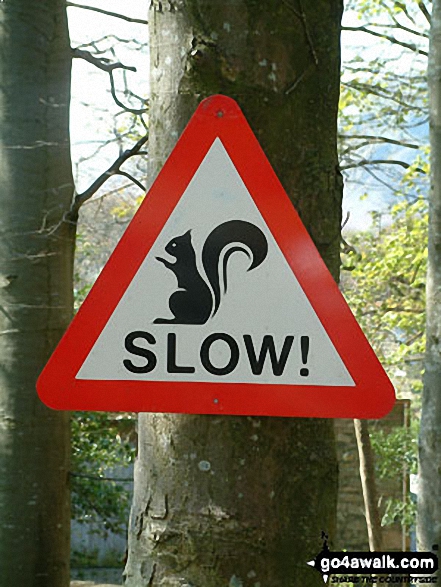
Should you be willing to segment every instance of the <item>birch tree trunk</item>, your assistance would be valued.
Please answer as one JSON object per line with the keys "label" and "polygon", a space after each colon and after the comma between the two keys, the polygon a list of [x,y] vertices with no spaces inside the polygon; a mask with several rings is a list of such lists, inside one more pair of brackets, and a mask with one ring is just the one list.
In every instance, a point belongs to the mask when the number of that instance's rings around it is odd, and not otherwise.
{"label": "birch tree trunk", "polygon": [[[319,574],[305,564],[322,549],[321,531],[334,535],[337,489],[337,468],[332,420],[144,414],[139,417],[139,452],[135,470],[135,493],[129,529],[129,554],[125,574],[125,586],[265,587],[308,587],[324,585]],[[339,28],[342,6],[340,0],[318,0],[314,3],[244,0],[178,0],[162,2],[153,0],[149,17],[151,36],[151,108],[149,153],[152,179],[159,170],[200,99],[219,92],[236,99],[336,279],[338,275],[342,186],[337,166],[336,143],[336,122],[339,87]]]}
{"label": "birch tree trunk", "polygon": [[69,539],[70,517],[68,491],[69,430],[68,414],[49,410],[38,399],[35,387],[37,377],[71,318],[72,312],[72,266],[74,226],[62,222],[64,212],[68,209],[73,191],[68,134],[70,77],[70,53],[64,0],[45,0],[38,2],[14,0],[0,3],[0,368],[0,584],[5,587],[65,587],[69,581]]}
{"label": "birch tree trunk", "polygon": [[426,346],[425,369],[422,412],[419,445],[419,481],[417,535],[419,549],[425,551],[431,550],[434,545],[441,545],[441,354],[441,4],[440,0],[434,0],[432,4],[428,73],[429,89],[431,164],[431,186],[429,206],[429,229],[427,286],[426,293],[427,299]]}

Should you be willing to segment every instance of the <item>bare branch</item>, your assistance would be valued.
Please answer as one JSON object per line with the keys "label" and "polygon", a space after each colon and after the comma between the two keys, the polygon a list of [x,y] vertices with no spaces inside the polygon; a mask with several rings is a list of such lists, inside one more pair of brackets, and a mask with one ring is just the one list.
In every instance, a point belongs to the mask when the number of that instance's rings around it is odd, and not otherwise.
{"label": "bare branch", "polygon": [[119,62],[114,63],[110,63],[110,60],[106,58],[98,58],[88,51],[83,50],[79,48],[71,48],[72,58],[81,58],[94,65],[100,69],[108,73],[112,72],[116,69],[122,69],[129,70],[135,72],[137,71],[136,67],[132,66],[127,66]]}
{"label": "bare branch", "polygon": [[[94,143],[99,145],[88,155],[84,155],[79,158],[76,165],[83,163],[92,159],[99,153],[110,145],[115,143],[119,143],[123,139],[129,137],[133,134],[133,128],[129,128],[125,133],[120,133],[112,138],[107,140],[93,141]],[[92,144],[91,141],[86,141],[86,144]],[[77,142],[76,145],[81,144]]]}
{"label": "bare branch", "polygon": [[[342,246],[341,249],[343,254],[347,254],[352,253],[356,255],[359,255],[359,253],[355,247],[347,242],[344,238],[345,237],[341,236],[341,242]],[[341,231],[345,227],[348,222],[350,218],[350,212],[348,212],[345,220],[341,227]]]}
{"label": "bare branch", "polygon": [[391,101],[396,103],[412,111],[419,112],[423,112],[425,109],[413,105],[395,97],[393,93],[387,94],[383,88],[373,85],[366,83],[359,83],[352,81],[348,82],[342,82],[342,85],[363,93],[370,93]]}
{"label": "bare branch", "polygon": [[414,44],[407,43],[399,40],[392,36],[369,29],[363,26],[357,27],[352,27],[342,26],[341,29],[343,31],[350,31],[361,32],[385,39],[393,43],[404,47],[412,51],[425,56],[428,56],[428,52],[424,51],[420,49]]}
{"label": "bare branch", "polygon": [[[409,21],[415,24],[415,21],[410,14],[407,9],[406,5],[402,2],[395,0],[394,5],[394,9],[399,8]],[[396,21],[396,17],[393,17],[393,20]],[[392,11],[390,11],[390,12],[392,16]]]}
{"label": "bare branch", "polygon": [[365,171],[372,177],[381,184],[383,185],[391,191],[394,195],[402,194],[402,190],[400,190],[395,187],[390,183],[386,181],[381,177],[378,176],[373,170],[368,167],[365,167]]}
{"label": "bare branch", "polygon": [[68,219],[74,221],[78,218],[78,214],[80,207],[94,195],[98,190],[111,176],[118,175],[122,175],[129,178],[145,192],[145,187],[128,174],[121,170],[121,166],[131,157],[144,153],[141,150],[148,140],[148,135],[145,135],[130,149],[123,152],[106,171],[102,174],[81,194],[76,194],[70,210],[68,214]]}
{"label": "bare branch", "polygon": [[111,94],[116,104],[123,109],[128,112],[132,113],[136,115],[141,115],[146,112],[147,112],[148,108],[134,109],[129,107],[123,104],[119,99],[116,94],[115,84],[113,75],[113,71],[109,71],[110,82],[111,86]]}
{"label": "bare branch", "polygon": [[88,205],[92,203],[95,203],[107,197],[125,190],[132,186],[132,181],[129,182],[131,183],[127,183],[99,195],[92,199],[90,199],[84,202],[84,205]]}
{"label": "bare branch", "polygon": [[101,43],[105,41],[109,41],[112,40],[122,44],[133,44],[136,48],[133,50],[137,51],[141,51],[147,47],[148,43],[140,41],[136,39],[128,39],[120,37],[114,34],[107,34],[100,38],[90,42],[86,42],[80,45],[79,44],[79,48],[83,48],[91,46],[95,48]]}
{"label": "bare branch", "polygon": [[[385,143],[397,145],[403,147],[414,149],[419,149],[420,145],[415,144],[393,139],[387,137],[371,135],[344,135],[340,134],[337,138],[343,139],[356,140],[360,140],[364,139],[368,140],[361,145],[364,146],[368,144],[377,143]],[[358,148],[361,146],[359,145],[354,148]]]}
{"label": "bare branch", "polygon": [[405,31],[416,36],[419,36],[428,39],[429,35],[426,33],[407,27],[398,21],[397,19],[393,18],[395,24],[393,25],[384,24],[372,25],[384,28],[397,28]]}
{"label": "bare branch", "polygon": [[111,90],[111,94],[116,104],[125,111],[137,115],[141,115],[147,112],[147,108],[135,109],[125,105],[117,97],[113,73],[117,69],[121,69],[136,72],[136,68],[132,66],[127,66],[119,62],[111,63],[109,59],[103,57],[98,58],[88,51],[78,48],[72,48],[71,50],[73,58],[80,58],[85,60],[109,74]]}
{"label": "bare branch", "polygon": [[[382,308],[382,310],[386,313],[392,312],[393,313],[406,313],[423,314],[424,310],[420,308],[409,308],[397,306],[398,307],[390,307]],[[418,337],[419,335],[421,333],[418,333]]]}
{"label": "bare branch", "polygon": [[122,19],[128,22],[142,24],[147,25],[148,21],[140,19],[129,17],[125,15],[118,13],[113,12],[102,9],[96,7],[79,4],[73,2],[67,1],[66,4],[67,7],[72,7],[84,9],[93,11],[98,12],[105,15]]}
{"label": "bare branch", "polygon": [[429,12],[427,8],[422,0],[420,0],[418,3],[419,8],[425,17],[429,24],[431,24],[431,17]]}
{"label": "bare branch", "polygon": [[[394,71],[383,71],[386,66],[394,61],[392,58],[387,60],[388,64],[387,65],[386,60],[381,61],[377,58],[374,62],[368,62],[361,66],[355,67],[345,63],[344,71],[343,73],[349,72],[357,74],[360,73],[370,73],[372,78],[380,76],[385,80],[403,84],[408,84],[409,80],[409,71],[404,72]],[[412,80],[415,84],[415,81],[419,83],[426,84],[427,77],[425,73],[418,75],[415,71],[412,74]]]}
{"label": "bare branch", "polygon": [[383,23],[377,22],[368,22],[364,24],[364,27],[370,30],[374,27],[374,28],[387,29],[400,29],[405,31],[413,35],[425,38],[429,38],[429,35],[425,32],[420,31],[409,27],[404,25],[396,19],[394,15],[389,12],[391,17],[394,23],[394,24]]}
{"label": "bare branch", "polygon": [[120,170],[117,174],[128,178],[144,192],[146,191],[146,187],[142,184],[135,178],[130,174],[127,172]]}
{"label": "bare branch", "polygon": [[[339,167],[342,171],[353,168],[362,167],[381,164],[396,165],[400,166],[406,169],[412,168],[412,165],[403,161],[398,160],[380,159],[374,159],[372,160],[362,160]],[[414,170],[425,175],[427,173],[423,169],[418,167]]]}

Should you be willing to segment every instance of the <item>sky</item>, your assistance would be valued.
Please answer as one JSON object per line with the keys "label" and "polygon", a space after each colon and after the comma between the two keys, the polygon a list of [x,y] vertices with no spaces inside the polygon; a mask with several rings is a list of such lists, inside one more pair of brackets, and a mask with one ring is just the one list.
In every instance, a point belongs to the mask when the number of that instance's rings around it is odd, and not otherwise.
{"label": "sky", "polygon": [[[344,211],[343,218],[350,212],[350,217],[347,227],[349,231],[367,228],[371,220],[370,211],[386,212],[396,199],[392,192],[376,181],[364,170],[351,171],[351,182],[346,181],[343,207]],[[424,57],[389,42],[380,44],[377,37],[364,33],[343,30],[341,36],[342,58],[342,79],[345,80],[345,63],[350,63],[363,54],[363,60],[372,62],[377,58],[383,59],[386,48],[388,57],[393,63],[394,73],[406,75],[415,70],[419,70],[422,62],[424,70]],[[419,46],[428,52],[428,39],[411,35],[403,28],[390,28],[391,20],[379,14],[374,17],[370,17],[369,22],[375,23],[367,27],[375,31],[386,33],[400,41],[410,43],[416,42]],[[399,139],[416,144],[428,144],[428,123],[407,130],[405,135],[401,127],[395,129],[388,127],[381,131],[382,135],[394,139]],[[376,147],[374,159],[395,159],[412,163],[417,151],[396,146],[387,145],[381,148]],[[421,12],[413,11],[409,18],[398,10],[395,17],[398,22],[412,30],[422,31],[427,30],[427,22]],[[364,24],[356,11],[344,10],[342,22],[343,27],[359,27]],[[383,166],[381,170],[386,172],[385,178],[388,183],[399,189],[396,178],[394,166]],[[376,28],[375,24],[382,23],[382,18],[389,28],[383,29]],[[406,93],[413,90],[409,87],[402,87],[403,101],[406,97]],[[375,130],[367,128],[364,132],[375,135]],[[356,134],[358,129],[354,128],[347,134]],[[369,194],[367,198],[361,198],[365,191]],[[385,223],[389,221],[386,214],[384,219]],[[353,67],[357,67],[357,63],[352,63]],[[390,173],[390,182],[387,178]],[[383,83],[379,79],[378,84]]]}
{"label": "sky", "polygon": [[[112,114],[118,111],[111,96],[108,74],[81,59],[73,59],[73,72],[71,118],[72,154],[75,164],[74,172],[78,191],[85,189],[119,154],[119,147],[114,141],[103,147],[103,141],[109,141],[114,137],[113,128],[115,124]],[[81,46],[85,51],[92,48],[84,45],[98,39],[103,39],[99,45],[100,50],[109,49],[115,42],[118,52],[116,59],[127,65],[137,67],[137,72],[126,71],[128,86],[140,96],[148,95],[148,49],[139,45],[147,42],[148,32],[146,25],[129,23],[123,20],[95,12],[74,7],[68,7],[70,33],[73,47]],[[354,174],[355,181],[346,184],[344,201],[343,219],[349,214],[346,230],[364,229],[371,223],[370,210],[385,209],[389,200],[387,194],[364,173]],[[342,32],[342,52],[343,62],[360,53],[373,58],[378,51],[378,44],[370,35],[348,32]],[[83,4],[147,20],[148,2],[137,0],[89,0]],[[345,12],[343,22],[347,26],[361,26],[354,13]],[[116,125],[122,129],[129,121],[121,115],[116,121]],[[117,86],[123,88],[121,70],[115,73]],[[89,161],[80,161],[94,153],[99,148],[98,154]],[[114,38],[131,40],[135,35],[137,43],[118,41]],[[397,62],[397,68],[406,68],[409,64],[405,62]],[[114,61],[115,57],[108,50],[104,55]],[[361,200],[360,196],[368,190],[368,199]],[[387,156],[397,155],[389,149]]]}
{"label": "sky", "polygon": [[[71,129],[72,155],[74,163],[94,153],[103,142],[115,138],[112,130],[114,125],[113,114],[121,110],[115,104],[110,92],[109,74],[82,59],[74,59],[72,74]],[[98,39],[103,39],[98,46],[100,50],[108,49],[102,56],[110,58],[114,62],[115,58],[109,50],[114,44],[118,51],[116,60],[128,66],[136,67],[137,72],[125,71],[130,89],[145,97],[148,93],[148,78],[149,68],[147,48],[139,45],[147,42],[147,25],[128,23],[121,19],[105,15],[92,11],[74,7],[67,7],[72,48],[78,47],[94,52],[87,44]],[[117,143],[112,143],[102,149],[93,160],[81,163],[78,174],[74,169],[78,192],[86,189],[93,179],[103,171],[109,163],[118,157],[119,149]],[[147,2],[136,0],[89,0],[85,2],[77,2],[140,19],[147,20]],[[117,88],[123,89],[122,70],[115,72],[115,79]],[[117,125],[124,127],[124,116],[117,119]],[[122,43],[116,39],[130,40],[135,36],[136,42]]]}

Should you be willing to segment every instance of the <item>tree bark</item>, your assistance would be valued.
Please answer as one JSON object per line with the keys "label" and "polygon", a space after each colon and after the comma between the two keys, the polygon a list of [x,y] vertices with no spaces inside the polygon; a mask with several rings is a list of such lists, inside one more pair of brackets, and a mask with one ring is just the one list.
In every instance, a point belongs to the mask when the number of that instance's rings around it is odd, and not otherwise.
{"label": "tree bark", "polygon": [[440,75],[441,65],[441,1],[434,0],[432,6],[428,71],[431,157],[431,186],[429,202],[428,268],[426,294],[426,347],[424,385],[419,444],[419,478],[417,531],[418,549],[424,551],[431,550],[434,545],[441,545],[441,474],[440,470],[441,456],[441,79]]}
{"label": "tree bark", "polygon": [[74,226],[62,221],[71,201],[73,190],[68,129],[70,88],[70,53],[64,0],[47,0],[32,3],[24,0],[0,3],[0,177],[0,536],[0,582],[2,586],[19,585],[25,587],[60,587],[68,585],[70,516],[68,484],[69,440],[69,414],[49,410],[38,399],[35,388],[36,379],[72,316],[72,269]]}
{"label": "tree bark", "polygon": [[[125,585],[231,587],[269,585],[273,587],[310,587],[324,584],[319,574],[305,564],[322,549],[321,531],[334,535],[337,489],[337,464],[332,420],[142,414],[139,419],[139,452],[135,470],[135,493],[129,529],[129,555],[125,573]],[[177,0],[164,2],[153,1],[149,18],[151,33],[151,99],[149,155],[152,179],[161,167],[199,101],[210,94],[223,93],[237,100],[335,278],[338,278],[342,185],[337,166],[336,143],[336,122],[339,87],[339,26],[342,8],[340,0],[320,0],[314,3],[244,0],[225,2],[209,0]]]}

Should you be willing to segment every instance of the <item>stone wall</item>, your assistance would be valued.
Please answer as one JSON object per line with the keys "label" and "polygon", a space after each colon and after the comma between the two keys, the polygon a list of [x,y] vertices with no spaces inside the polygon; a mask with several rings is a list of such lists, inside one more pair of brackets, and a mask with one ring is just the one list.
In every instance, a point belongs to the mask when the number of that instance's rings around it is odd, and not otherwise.
{"label": "stone wall", "polygon": [[[350,551],[369,551],[368,538],[359,470],[359,462],[353,420],[344,419],[336,419],[335,425],[339,465],[339,489],[337,521],[337,535],[331,543],[334,550],[346,549]],[[408,426],[410,404],[409,400],[397,400],[393,409],[387,417],[381,420],[369,421],[373,429],[382,429],[388,431],[397,426]],[[403,477],[392,480],[377,480],[377,488],[381,514],[384,510],[385,500],[389,497],[404,498],[408,487],[408,476],[403,467]],[[409,539],[406,531],[399,523],[383,528],[384,550],[401,550],[409,548]]]}

